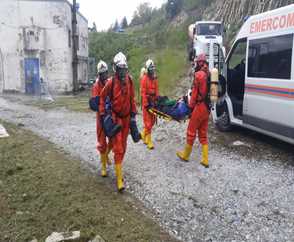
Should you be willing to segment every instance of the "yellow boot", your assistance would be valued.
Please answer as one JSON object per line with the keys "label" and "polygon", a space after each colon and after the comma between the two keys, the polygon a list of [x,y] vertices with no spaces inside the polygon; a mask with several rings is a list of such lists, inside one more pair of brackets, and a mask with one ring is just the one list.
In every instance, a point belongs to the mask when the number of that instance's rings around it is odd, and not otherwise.
{"label": "yellow boot", "polygon": [[103,177],[107,177],[107,154],[105,153],[106,154],[101,154],[101,176]]}
{"label": "yellow boot", "polygon": [[117,187],[118,191],[123,191],[125,189],[124,185],[122,172],[122,168],[121,164],[115,164],[115,168],[117,180]]}
{"label": "yellow boot", "polygon": [[147,134],[149,135],[146,135],[147,147],[147,148],[151,150],[152,149],[154,149],[154,146],[152,140],[151,134]]}
{"label": "yellow boot", "polygon": [[186,144],[184,150],[176,153],[179,158],[184,161],[188,161],[191,153],[192,151],[192,146],[188,144]]}
{"label": "yellow boot", "polygon": [[144,128],[143,131],[141,133],[141,137],[144,144],[147,145],[146,136],[146,131]]}
{"label": "yellow boot", "polygon": [[202,157],[201,164],[206,168],[210,167],[209,166],[208,159],[208,145],[206,144],[207,145],[203,145],[202,148]]}

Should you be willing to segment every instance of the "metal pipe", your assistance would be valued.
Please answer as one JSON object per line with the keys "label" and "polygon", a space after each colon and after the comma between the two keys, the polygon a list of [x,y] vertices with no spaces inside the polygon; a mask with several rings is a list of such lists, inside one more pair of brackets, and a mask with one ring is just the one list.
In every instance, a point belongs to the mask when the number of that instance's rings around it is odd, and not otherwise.
{"label": "metal pipe", "polygon": [[73,59],[72,63],[73,71],[73,92],[76,93],[78,92],[78,53],[77,55],[78,47],[78,36],[79,38],[77,31],[77,7],[76,0],[73,0],[72,11],[72,30],[73,48]]}

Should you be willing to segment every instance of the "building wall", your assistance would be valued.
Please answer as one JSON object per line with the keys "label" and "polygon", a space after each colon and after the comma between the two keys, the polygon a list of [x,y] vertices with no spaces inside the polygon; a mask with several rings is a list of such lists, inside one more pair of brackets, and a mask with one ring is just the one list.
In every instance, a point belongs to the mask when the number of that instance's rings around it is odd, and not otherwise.
{"label": "building wall", "polygon": [[[63,0],[43,1],[45,0],[0,0],[0,7],[0,92],[3,90],[12,90],[25,92],[25,85],[24,62],[24,58],[39,58],[40,62],[40,76],[44,81],[48,83],[49,89],[54,92],[64,92],[71,91],[73,87],[72,82],[72,41],[71,36],[72,32],[71,19],[71,8],[68,2]],[[86,19],[78,14],[78,24],[79,34],[83,41],[79,41],[80,45],[78,54],[82,59],[87,60],[88,54],[88,24]],[[80,73],[79,72],[80,80],[87,79],[87,68],[83,67],[79,67]]]}

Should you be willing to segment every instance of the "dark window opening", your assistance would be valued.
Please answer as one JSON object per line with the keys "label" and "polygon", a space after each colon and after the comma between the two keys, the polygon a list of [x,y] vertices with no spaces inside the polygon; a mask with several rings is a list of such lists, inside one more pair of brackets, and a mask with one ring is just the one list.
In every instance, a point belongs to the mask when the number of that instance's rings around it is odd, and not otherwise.
{"label": "dark window opening", "polygon": [[232,102],[233,106],[234,116],[241,116],[243,113],[243,105],[244,95],[245,79],[246,57],[247,39],[241,39],[235,44],[231,53],[228,59],[227,66],[227,90]]}
{"label": "dark window opening", "polygon": [[249,41],[248,67],[248,77],[272,78],[279,79],[290,79],[291,77],[292,48],[293,44],[293,34],[288,35],[273,37],[254,40]]}
{"label": "dark window opening", "polygon": [[205,23],[201,24],[197,24],[197,35],[221,35],[222,33],[222,28],[221,24],[212,24]]}

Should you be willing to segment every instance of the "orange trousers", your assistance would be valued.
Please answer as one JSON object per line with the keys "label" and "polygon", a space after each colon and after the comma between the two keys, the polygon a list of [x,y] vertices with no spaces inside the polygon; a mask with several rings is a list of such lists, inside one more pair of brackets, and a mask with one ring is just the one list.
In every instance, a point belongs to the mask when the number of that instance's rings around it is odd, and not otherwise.
{"label": "orange trousers", "polygon": [[143,121],[145,133],[145,135],[151,134],[152,128],[154,125],[156,121],[156,116],[148,112],[147,109],[143,108]]}
{"label": "orange trousers", "polygon": [[199,142],[203,145],[209,144],[208,143],[208,131],[209,113],[207,108],[205,104],[201,102],[201,104],[195,106],[190,119],[189,122],[187,132],[187,144],[193,146],[195,140],[198,132],[198,136]]}
{"label": "orange trousers", "polygon": [[115,123],[120,124],[122,127],[121,131],[117,134],[111,139],[112,149],[114,156],[115,164],[120,164],[124,161],[123,160],[127,147],[127,140],[129,132],[130,126],[130,116],[128,116],[124,118],[120,118],[113,115],[113,119]]}

